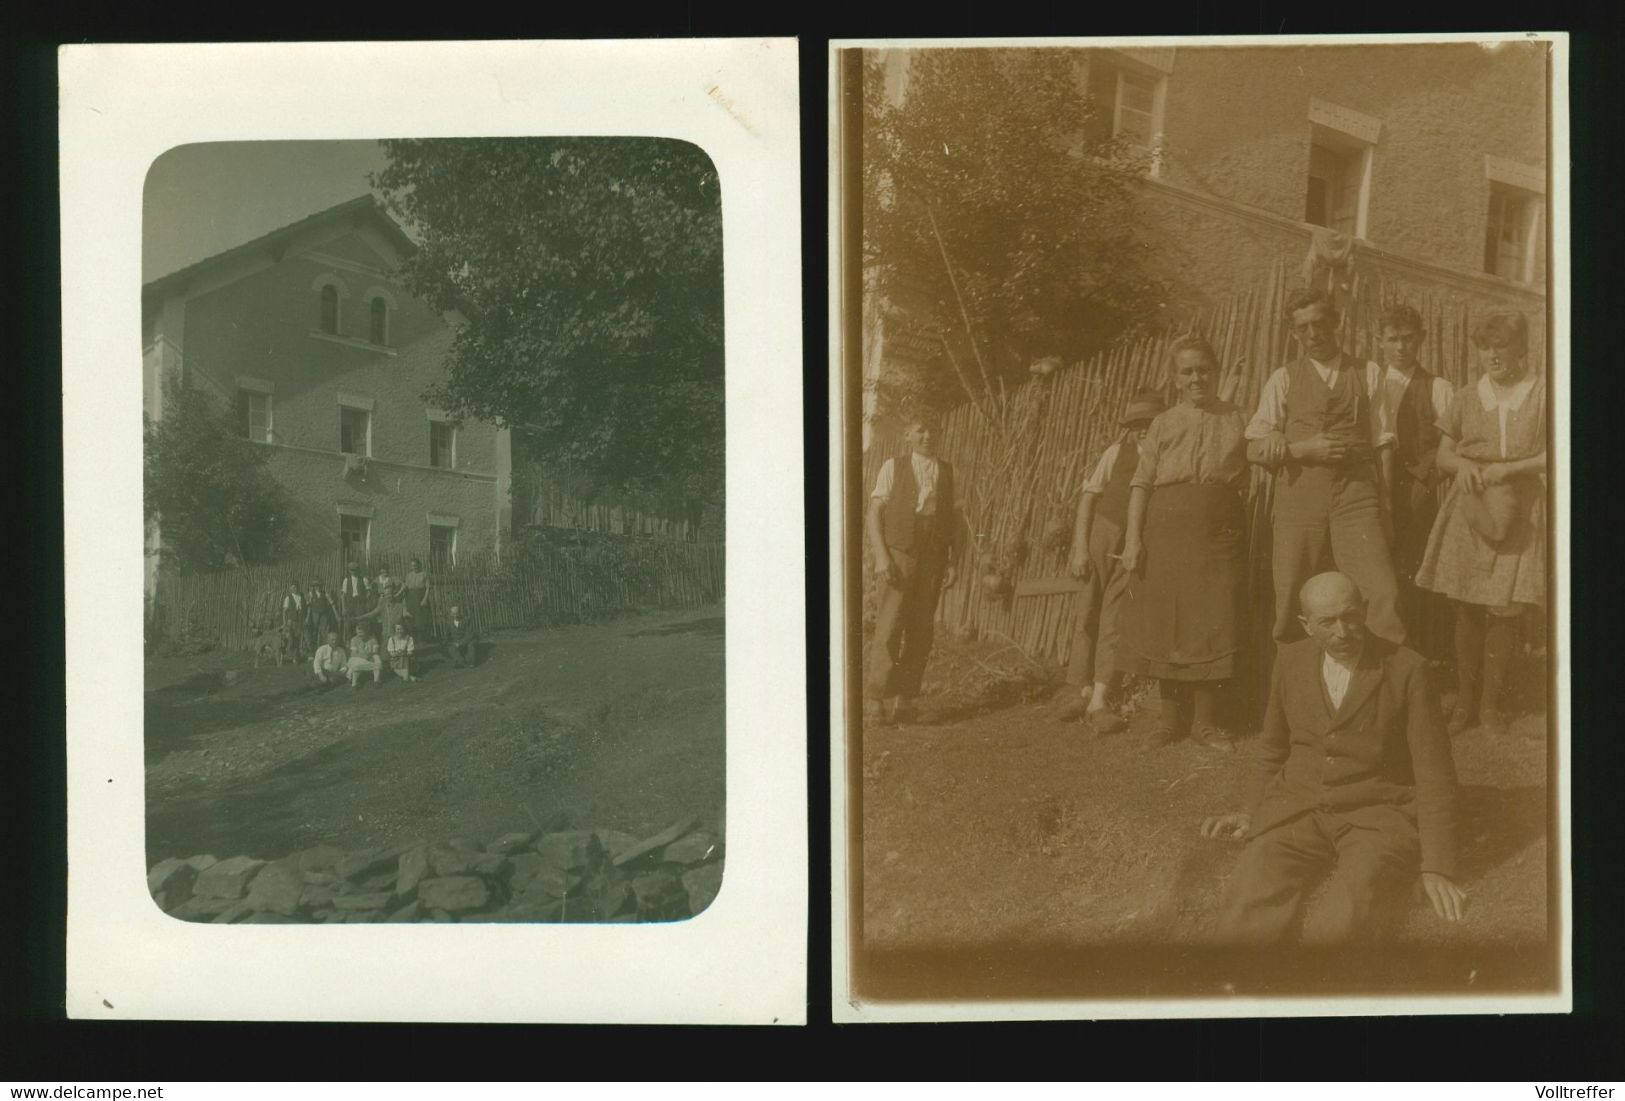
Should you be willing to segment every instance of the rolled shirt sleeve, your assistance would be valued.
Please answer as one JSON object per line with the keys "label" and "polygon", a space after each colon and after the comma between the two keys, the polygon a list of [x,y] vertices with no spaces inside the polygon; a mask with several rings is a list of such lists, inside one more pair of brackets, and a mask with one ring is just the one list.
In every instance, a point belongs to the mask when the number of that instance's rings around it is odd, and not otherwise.
{"label": "rolled shirt sleeve", "polygon": [[1250,440],[1263,439],[1283,428],[1286,417],[1286,398],[1288,386],[1288,374],[1286,368],[1278,368],[1266,380],[1260,392],[1258,407],[1245,432],[1245,437]]}
{"label": "rolled shirt sleeve", "polygon": [[1164,419],[1160,416],[1151,422],[1138,446],[1138,462],[1135,473],[1131,480],[1131,487],[1149,489],[1155,485],[1159,462],[1159,453],[1163,446],[1163,431]]}
{"label": "rolled shirt sleeve", "polygon": [[1116,462],[1121,450],[1121,440],[1107,447],[1083,485],[1081,491],[1082,495],[1100,495],[1104,493],[1107,484],[1114,472]]}
{"label": "rolled shirt sleeve", "polygon": [[889,500],[894,480],[894,459],[888,458],[883,463],[877,475],[871,498],[883,501]]}

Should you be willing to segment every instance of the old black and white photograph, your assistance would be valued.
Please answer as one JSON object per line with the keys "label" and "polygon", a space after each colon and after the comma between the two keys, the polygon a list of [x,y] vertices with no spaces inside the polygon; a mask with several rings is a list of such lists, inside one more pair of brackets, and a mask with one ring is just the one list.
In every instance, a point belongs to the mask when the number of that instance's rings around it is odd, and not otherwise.
{"label": "old black and white photograph", "polygon": [[1357,1012],[1495,1010],[1566,1006],[1566,813],[1558,797],[1562,769],[1559,491],[1566,446],[1565,267],[1561,36],[1447,40],[849,43],[832,50],[838,195],[835,467],[837,590],[846,634],[834,734],[837,900],[836,1009],[842,1019]]}
{"label": "old black and white photograph", "polygon": [[701,913],[718,891],[724,868],[723,372],[721,207],[715,166],[695,145],[656,138],[540,138],[233,143],[183,146],[158,158],[146,180],[142,297],[148,586],[144,711],[149,889],[169,915],[195,921],[675,921]]}
{"label": "old black and white photograph", "polygon": [[[794,47],[758,42],[360,46],[317,57],[295,47],[239,48],[240,72],[220,75],[218,51],[84,50],[77,85],[98,112],[144,120],[132,147],[81,144],[84,211],[101,185],[132,248],[118,271],[140,275],[111,300],[140,307],[140,372],[131,327],[122,359],[139,385],[139,439],[108,429],[108,469],[139,469],[140,550],[114,541],[131,527],[85,534],[139,595],[140,617],[122,620],[117,709],[74,745],[113,735],[140,752],[134,771],[99,755],[73,831],[72,869],[84,942],[69,998],[131,1016],[393,1019],[795,1021],[803,1012],[805,802],[795,797],[805,727],[764,729],[763,713],[800,707],[803,595],[753,580],[796,577],[801,515],[764,508],[765,472],[800,454],[796,239]],[[107,95],[131,69],[155,74],[174,62],[241,95],[229,138],[202,113],[169,115],[182,84],[159,77],[122,107]],[[366,104],[328,136],[278,120],[299,106],[261,97],[284,63],[316,66],[304,101]],[[211,995],[162,982],[163,960],[215,953],[214,975],[250,975]],[[453,88],[458,71],[488,78],[428,110],[390,103],[420,77]],[[773,527],[730,542],[731,513]],[[772,928],[742,950],[741,929]],[[104,806],[115,790],[140,806]]]}

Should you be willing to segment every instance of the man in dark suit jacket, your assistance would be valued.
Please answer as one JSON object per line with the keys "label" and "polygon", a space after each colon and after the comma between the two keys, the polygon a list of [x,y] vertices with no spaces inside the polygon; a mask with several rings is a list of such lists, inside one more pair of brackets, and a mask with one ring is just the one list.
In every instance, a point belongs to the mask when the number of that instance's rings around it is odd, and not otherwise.
{"label": "man in dark suit jacket", "polygon": [[1460,921],[1465,895],[1455,883],[1457,852],[1456,784],[1450,748],[1421,656],[1368,633],[1364,627],[1365,603],[1353,581],[1339,572],[1311,577],[1300,592],[1301,621],[1309,637],[1277,650],[1263,732],[1249,773],[1249,812],[1220,815],[1203,822],[1203,836],[1247,838],[1247,844],[1227,884],[1219,922],[1220,939],[1234,943],[1272,943],[1288,937],[1296,922],[1305,890],[1330,868],[1312,939],[1336,943],[1372,934],[1380,923],[1372,921],[1420,875],[1425,893],[1439,917]]}
{"label": "man in dark suit jacket", "polygon": [[472,621],[462,613],[459,606],[453,604],[449,609],[445,648],[454,666],[471,665],[475,663],[476,653],[476,638]]}

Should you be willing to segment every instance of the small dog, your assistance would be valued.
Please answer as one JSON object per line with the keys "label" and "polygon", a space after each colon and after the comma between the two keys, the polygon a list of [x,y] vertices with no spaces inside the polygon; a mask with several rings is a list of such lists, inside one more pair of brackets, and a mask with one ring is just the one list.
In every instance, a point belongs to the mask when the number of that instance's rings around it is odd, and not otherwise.
{"label": "small dog", "polygon": [[292,648],[292,641],[287,630],[267,620],[263,622],[259,631],[250,641],[250,646],[254,654],[254,668],[258,669],[262,657],[273,656],[277,666],[281,667]]}

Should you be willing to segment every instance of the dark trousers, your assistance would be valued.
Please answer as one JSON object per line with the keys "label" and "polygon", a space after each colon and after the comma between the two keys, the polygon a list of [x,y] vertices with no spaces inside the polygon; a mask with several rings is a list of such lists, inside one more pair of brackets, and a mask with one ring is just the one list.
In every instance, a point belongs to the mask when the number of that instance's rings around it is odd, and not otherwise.
{"label": "dark trousers", "polygon": [[471,639],[448,639],[445,643],[445,649],[453,665],[460,667],[466,664],[473,665],[475,660],[475,642]]}
{"label": "dark trousers", "polygon": [[1088,553],[1092,569],[1089,579],[1081,583],[1066,679],[1069,685],[1085,687],[1095,683],[1109,683],[1117,671],[1118,629],[1119,610],[1128,587],[1129,576],[1112,555],[1121,549],[1122,529],[1110,520],[1098,517],[1094,523]]}
{"label": "dark trousers", "polygon": [[915,546],[913,554],[889,547],[895,570],[891,583],[883,586],[879,596],[874,635],[865,680],[865,694],[874,700],[896,696],[917,697],[934,637],[935,614],[947,561],[947,548],[929,541]]}
{"label": "dark trousers", "polygon": [[1408,644],[1431,658],[1443,657],[1443,640],[1448,621],[1447,603],[1430,591],[1416,586],[1414,579],[1438,510],[1438,498],[1433,486],[1416,480],[1405,467],[1396,467],[1390,502],[1393,537],[1393,562],[1398,594],[1398,610],[1407,630]]}
{"label": "dark trousers", "polygon": [[1406,631],[1398,612],[1397,582],[1381,520],[1378,492],[1364,465],[1337,467],[1306,465],[1278,474],[1274,491],[1272,557],[1275,606],[1274,638],[1280,643],[1304,637],[1298,618],[1298,591],[1309,578],[1331,567],[1351,577],[1367,602],[1366,627],[1379,637],[1399,645],[1406,642]]}
{"label": "dark trousers", "polygon": [[1420,850],[1416,828],[1397,811],[1384,818],[1392,824],[1382,829],[1356,825],[1336,812],[1315,810],[1277,826],[1248,841],[1225,887],[1218,925],[1218,939],[1226,944],[1269,945],[1286,939],[1296,926],[1305,893],[1329,870],[1316,910],[1303,929],[1305,942],[1329,944],[1368,938],[1378,933],[1418,873]]}

